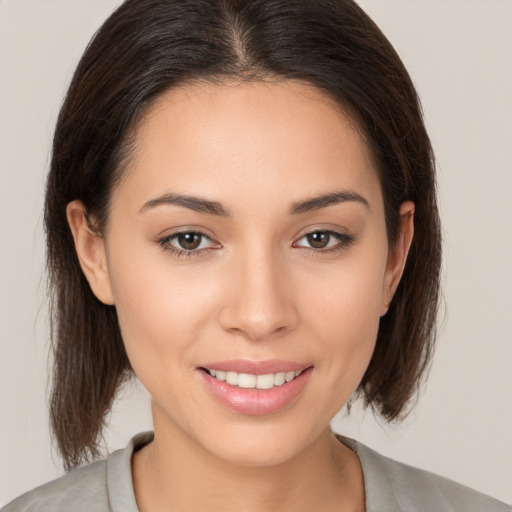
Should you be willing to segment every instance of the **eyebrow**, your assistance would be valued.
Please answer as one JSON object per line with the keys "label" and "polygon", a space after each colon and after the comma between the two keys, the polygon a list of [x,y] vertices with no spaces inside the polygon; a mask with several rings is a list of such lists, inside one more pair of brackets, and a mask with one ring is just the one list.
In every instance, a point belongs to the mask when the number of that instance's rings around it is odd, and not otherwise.
{"label": "eyebrow", "polygon": [[[139,209],[139,213],[164,205],[172,205],[184,207],[200,213],[225,217],[231,217],[230,211],[219,202],[210,200],[204,198],[173,193],[168,193],[148,201]],[[349,202],[354,202],[359,203],[370,209],[368,201],[361,195],[351,191],[338,191],[310,198],[305,200],[292,203],[289,212],[292,215],[298,215],[304,213],[321,209],[338,204]]]}
{"label": "eyebrow", "polygon": [[147,210],[155,208],[162,205],[174,205],[186,208],[202,213],[219,216],[228,217],[230,216],[229,210],[224,207],[220,202],[208,200],[200,197],[197,197],[172,193],[168,193],[154,199],[147,201],[139,211],[139,214]]}
{"label": "eyebrow", "polygon": [[295,215],[324,208],[330,206],[347,202],[356,202],[362,204],[370,211],[369,203],[364,197],[357,193],[350,191],[338,191],[331,193],[325,194],[302,201],[293,203],[290,210],[290,214]]}

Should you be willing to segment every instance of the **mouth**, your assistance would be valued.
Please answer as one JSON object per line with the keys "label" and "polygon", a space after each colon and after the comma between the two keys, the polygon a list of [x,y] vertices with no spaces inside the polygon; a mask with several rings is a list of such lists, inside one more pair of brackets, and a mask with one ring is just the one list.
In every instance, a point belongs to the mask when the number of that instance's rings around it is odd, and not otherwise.
{"label": "mouth", "polygon": [[211,368],[200,368],[204,371],[217,380],[222,382],[226,382],[228,385],[245,389],[253,389],[266,390],[283,385],[292,381],[301,375],[304,370],[262,374],[240,373],[232,371],[224,371]]}
{"label": "mouth", "polygon": [[243,361],[239,360],[208,364],[197,368],[207,391],[218,403],[238,413],[252,415],[265,415],[275,413],[295,403],[303,392],[312,374],[314,367],[310,365],[274,360],[257,362]]}

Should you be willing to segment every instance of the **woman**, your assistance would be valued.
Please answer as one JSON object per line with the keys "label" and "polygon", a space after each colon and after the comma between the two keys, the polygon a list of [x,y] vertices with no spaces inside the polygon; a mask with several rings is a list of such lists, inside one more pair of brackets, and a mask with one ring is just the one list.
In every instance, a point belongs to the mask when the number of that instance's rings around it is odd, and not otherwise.
{"label": "woman", "polygon": [[404,415],[431,357],[438,297],[440,246],[432,153],[413,86],[396,53],[368,17],[352,2],[135,1],[125,2],[98,32],[76,71],[56,128],[45,210],[50,276],[54,294],[55,378],[52,400],[52,425],[68,470],[95,456],[104,421],[119,386],[134,373],[152,395],[154,433],[136,437],[128,448],[20,498],[5,510],[175,510],[230,509],[339,510],[507,510],[496,501],[435,476],[388,461],[357,442],[332,436],[328,423],[354,392],[389,421]]}

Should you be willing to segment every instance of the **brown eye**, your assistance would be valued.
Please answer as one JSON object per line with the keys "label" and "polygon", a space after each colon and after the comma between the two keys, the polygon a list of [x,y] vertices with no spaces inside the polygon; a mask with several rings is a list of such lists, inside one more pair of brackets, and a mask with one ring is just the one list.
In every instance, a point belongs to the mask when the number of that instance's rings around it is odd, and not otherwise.
{"label": "brown eye", "polygon": [[198,249],[201,243],[203,236],[202,234],[191,232],[186,233],[181,233],[177,235],[176,240],[179,245],[182,249],[189,250],[193,250]]}
{"label": "brown eye", "polygon": [[295,247],[307,249],[315,251],[319,254],[329,253],[347,248],[355,242],[355,238],[351,235],[339,233],[335,231],[325,230],[319,230],[317,231],[313,231],[304,235],[296,242],[292,245]]}
{"label": "brown eye", "polygon": [[331,238],[331,233],[324,231],[317,231],[306,235],[307,240],[309,244],[312,248],[318,249],[322,249],[328,246]]}
{"label": "brown eye", "polygon": [[219,244],[215,243],[204,233],[197,231],[184,231],[169,235],[157,241],[164,251],[167,251],[172,253],[178,257],[183,257],[205,255],[209,252],[214,249],[220,248]]}

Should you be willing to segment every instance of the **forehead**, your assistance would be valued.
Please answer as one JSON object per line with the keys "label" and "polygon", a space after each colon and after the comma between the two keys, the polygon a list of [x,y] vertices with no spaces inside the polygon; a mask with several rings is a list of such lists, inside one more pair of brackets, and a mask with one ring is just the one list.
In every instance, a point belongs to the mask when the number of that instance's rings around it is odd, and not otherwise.
{"label": "forehead", "polygon": [[197,83],[189,84],[167,91],[150,106],[134,131],[134,146],[119,193],[128,187],[132,198],[138,198],[143,202],[152,196],[167,192],[193,193],[228,202],[243,198],[250,199],[258,191],[263,192],[267,201],[274,198],[289,202],[334,189],[356,189],[380,196],[380,186],[367,145],[353,122],[334,101],[313,86],[289,80],[276,83],[227,83],[223,84]]}

